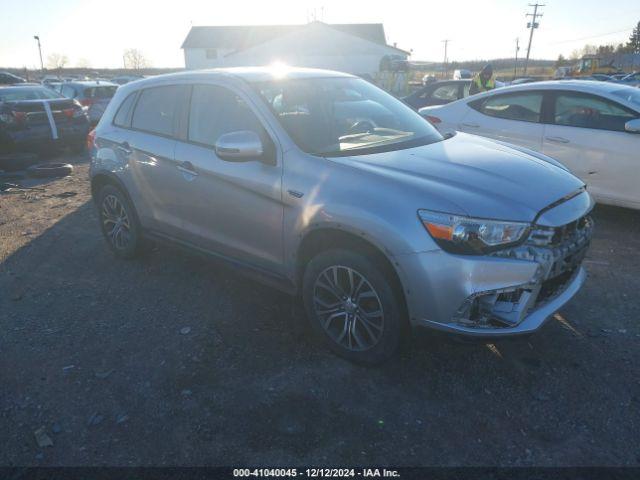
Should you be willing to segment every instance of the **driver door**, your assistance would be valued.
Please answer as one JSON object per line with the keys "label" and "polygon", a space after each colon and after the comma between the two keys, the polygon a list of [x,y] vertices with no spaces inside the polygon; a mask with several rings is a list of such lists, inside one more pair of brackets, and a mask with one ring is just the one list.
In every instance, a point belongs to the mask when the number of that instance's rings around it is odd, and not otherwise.
{"label": "driver door", "polygon": [[[177,187],[178,193],[182,198],[182,215],[185,240],[201,248],[272,270],[281,271],[283,261],[283,208],[281,192],[282,163],[276,150],[276,144],[253,109],[248,98],[243,94],[219,85],[206,84],[193,86],[188,115],[188,130],[184,139],[176,143],[175,158],[176,168],[181,174]],[[233,132],[249,130],[258,134],[268,155],[273,161],[269,162],[262,158],[234,161],[224,160],[216,155],[215,144],[221,135]]]}

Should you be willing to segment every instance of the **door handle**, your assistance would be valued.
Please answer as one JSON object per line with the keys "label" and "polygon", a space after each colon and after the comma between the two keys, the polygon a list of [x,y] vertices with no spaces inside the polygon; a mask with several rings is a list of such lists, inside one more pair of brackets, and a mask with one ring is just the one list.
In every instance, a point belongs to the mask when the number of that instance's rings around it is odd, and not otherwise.
{"label": "door handle", "polygon": [[462,123],[463,128],[464,127],[475,128],[479,128],[479,124],[473,123]]}
{"label": "door handle", "polygon": [[184,173],[190,176],[196,176],[200,175],[196,172],[194,167],[192,163],[188,161],[185,161],[180,164],[176,166],[177,169],[183,173]]}
{"label": "door handle", "polygon": [[561,143],[569,143],[571,142],[567,139],[563,137],[555,137],[551,136],[551,137],[548,136],[544,138],[550,142]]}
{"label": "door handle", "polygon": [[131,148],[128,142],[125,141],[117,145],[118,150],[119,150],[126,155],[130,155],[132,152]]}

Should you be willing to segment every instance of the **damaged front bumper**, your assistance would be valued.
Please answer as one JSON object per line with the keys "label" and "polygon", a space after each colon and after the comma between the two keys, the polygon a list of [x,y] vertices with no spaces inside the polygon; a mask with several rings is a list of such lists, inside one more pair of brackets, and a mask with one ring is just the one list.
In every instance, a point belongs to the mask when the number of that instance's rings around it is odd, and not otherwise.
{"label": "damaged front bumper", "polygon": [[451,255],[441,251],[418,254],[408,268],[408,274],[413,277],[411,285],[421,284],[421,289],[407,292],[407,302],[411,316],[412,324],[475,337],[493,337],[528,334],[540,328],[548,318],[570,300],[579,290],[587,276],[581,265],[593,234],[593,222],[588,215],[594,203],[585,191],[577,195],[542,212],[536,220],[525,242],[520,245],[504,249],[485,256]]}

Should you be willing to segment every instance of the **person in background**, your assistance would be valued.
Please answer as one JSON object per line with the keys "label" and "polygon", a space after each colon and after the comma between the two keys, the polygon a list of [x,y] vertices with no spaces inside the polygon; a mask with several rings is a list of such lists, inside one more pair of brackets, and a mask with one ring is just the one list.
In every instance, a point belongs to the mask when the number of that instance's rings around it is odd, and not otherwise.
{"label": "person in background", "polygon": [[495,80],[493,76],[493,69],[491,65],[487,63],[478,74],[476,74],[472,80],[470,88],[469,95],[473,95],[479,93],[491,90],[495,88],[496,84]]}

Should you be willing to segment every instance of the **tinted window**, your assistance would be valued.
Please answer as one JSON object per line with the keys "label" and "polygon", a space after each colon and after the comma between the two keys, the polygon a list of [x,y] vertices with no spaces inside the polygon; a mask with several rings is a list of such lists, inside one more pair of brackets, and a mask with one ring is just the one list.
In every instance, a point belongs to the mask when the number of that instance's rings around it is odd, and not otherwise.
{"label": "tinted window", "polygon": [[89,88],[85,90],[85,96],[88,98],[103,98],[107,99],[113,97],[116,91],[117,87],[115,86],[103,86],[99,87],[95,87]]}
{"label": "tinted window", "polygon": [[446,85],[436,88],[433,92],[432,97],[436,99],[448,101],[454,101],[458,99],[458,84],[450,84]]}
{"label": "tinted window", "polygon": [[165,86],[146,89],[141,92],[133,116],[132,126],[137,129],[159,134],[164,135],[172,135],[173,131],[174,119],[177,108],[182,98],[183,87],[178,86]]}
{"label": "tinted window", "polygon": [[476,102],[471,105],[482,113],[490,116],[505,119],[532,122],[538,122],[540,118],[542,99],[542,93],[534,92],[530,93],[495,95],[488,98],[480,102]]}
{"label": "tinted window", "polygon": [[119,108],[114,118],[113,123],[118,126],[125,127],[129,127],[131,123],[131,118],[132,108],[137,92],[134,92],[127,97],[122,103]]}
{"label": "tinted window", "polygon": [[221,135],[235,131],[246,130],[254,131],[263,137],[263,129],[261,123],[244,101],[234,93],[225,88],[211,85],[196,85],[193,89],[189,122],[189,140],[199,143],[213,146]]}
{"label": "tinted window", "polygon": [[600,97],[570,93],[562,93],[557,95],[555,105],[554,123],[558,125],[619,131],[625,131],[624,124],[637,116],[615,103]]}
{"label": "tinted window", "polygon": [[70,98],[74,98],[76,93],[75,94],[75,89],[72,87],[67,85],[63,85],[61,88],[60,92],[66,97]]}
{"label": "tinted window", "polygon": [[35,100],[54,99],[64,98],[57,93],[44,87],[8,87],[0,89],[0,101],[10,102],[13,101]]}
{"label": "tinted window", "polygon": [[618,90],[610,93],[620,98],[632,103],[637,107],[640,108],[640,89],[627,88]]}

